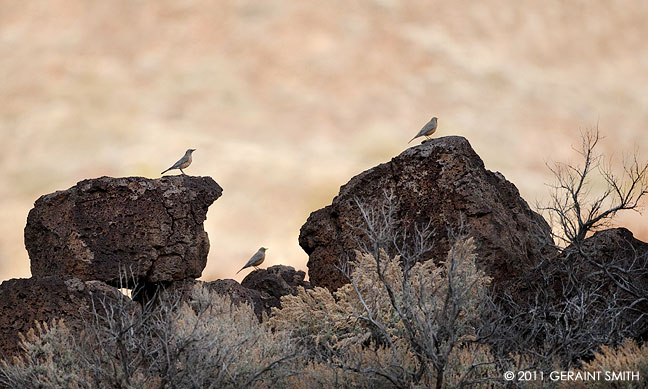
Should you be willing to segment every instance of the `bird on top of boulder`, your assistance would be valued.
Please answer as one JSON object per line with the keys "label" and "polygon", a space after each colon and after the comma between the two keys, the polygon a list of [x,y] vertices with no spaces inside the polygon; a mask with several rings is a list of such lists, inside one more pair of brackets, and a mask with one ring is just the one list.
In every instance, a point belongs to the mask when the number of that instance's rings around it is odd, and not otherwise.
{"label": "bird on top of boulder", "polygon": [[408,142],[408,144],[415,139],[419,137],[424,136],[425,136],[428,140],[431,135],[435,133],[437,129],[437,121],[438,121],[437,117],[433,117],[429,122],[425,124],[423,128],[419,131],[419,133]]}
{"label": "bird on top of boulder", "polygon": [[163,174],[168,171],[174,169],[178,169],[181,171],[182,175],[186,175],[183,170],[184,169],[188,167],[192,162],[192,153],[197,149],[188,149],[183,157],[179,160],[173,165],[169,168],[162,172],[161,174]]}
{"label": "bird on top of boulder", "polygon": [[249,260],[245,265],[244,267],[239,270],[236,274],[237,274],[244,269],[249,267],[253,267],[257,268],[257,266],[261,265],[265,259],[266,253],[265,253],[268,248],[262,247],[249,259]]}

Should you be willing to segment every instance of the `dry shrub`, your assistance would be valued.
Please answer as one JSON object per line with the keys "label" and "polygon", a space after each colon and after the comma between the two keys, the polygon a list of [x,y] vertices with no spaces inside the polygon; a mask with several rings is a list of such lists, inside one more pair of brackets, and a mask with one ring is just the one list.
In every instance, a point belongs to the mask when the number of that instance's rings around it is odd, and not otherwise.
{"label": "dry shrub", "polygon": [[30,329],[26,335],[19,334],[23,353],[20,357],[14,357],[12,361],[0,360],[0,383],[3,387],[16,388],[23,387],[72,388],[88,388],[89,378],[84,370],[79,369],[77,362],[78,356],[75,347],[75,338],[63,321],[54,320],[51,326],[46,323],[36,322],[34,328]]}
{"label": "dry shrub", "polygon": [[251,307],[246,304],[233,305],[228,296],[222,296],[197,285],[189,301],[183,301],[175,294],[164,295],[154,304],[137,311],[130,308],[132,302],[125,296],[122,304],[118,302],[94,311],[95,320],[87,322],[80,334],[72,334],[62,322],[56,322],[51,326],[44,324],[22,338],[23,354],[10,362],[4,360],[0,366],[0,385],[15,388],[199,388],[236,388],[241,387],[264,388],[285,385],[290,375],[294,374],[295,348],[288,334],[280,331],[272,331],[258,321]]}
{"label": "dry shrub", "polygon": [[454,386],[469,383],[476,385],[489,382],[489,374],[493,374],[492,358],[487,347],[474,344],[475,329],[481,310],[480,306],[490,279],[476,268],[473,239],[465,238],[457,241],[442,265],[438,266],[432,261],[414,264],[404,271],[399,256],[389,258],[383,250],[378,259],[368,254],[358,254],[354,268],[349,276],[350,283],[342,287],[332,294],[322,287],[309,290],[300,289],[298,295],[282,297],[282,309],[275,309],[269,323],[274,329],[292,332],[300,344],[308,348],[313,358],[305,370],[306,375],[317,382],[335,386],[371,387]]}

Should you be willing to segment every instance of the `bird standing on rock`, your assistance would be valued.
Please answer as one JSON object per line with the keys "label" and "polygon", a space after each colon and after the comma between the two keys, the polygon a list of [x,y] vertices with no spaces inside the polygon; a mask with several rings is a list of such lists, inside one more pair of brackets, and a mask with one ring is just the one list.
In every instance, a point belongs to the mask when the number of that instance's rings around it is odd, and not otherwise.
{"label": "bird standing on rock", "polygon": [[192,153],[197,149],[188,149],[183,157],[179,160],[172,166],[161,173],[162,174],[163,174],[168,171],[174,169],[178,169],[181,171],[182,175],[185,175],[183,169],[186,168],[191,164],[192,160]]}
{"label": "bird standing on rock", "polygon": [[265,259],[265,251],[269,249],[262,247],[261,247],[250,259],[243,268],[240,269],[236,274],[237,274],[244,269],[252,266],[256,268],[258,266],[262,264]]}
{"label": "bird standing on rock", "polygon": [[415,139],[419,137],[424,136],[429,140],[429,136],[435,133],[437,129],[437,117],[433,117],[419,132],[416,136],[409,141],[408,144]]}

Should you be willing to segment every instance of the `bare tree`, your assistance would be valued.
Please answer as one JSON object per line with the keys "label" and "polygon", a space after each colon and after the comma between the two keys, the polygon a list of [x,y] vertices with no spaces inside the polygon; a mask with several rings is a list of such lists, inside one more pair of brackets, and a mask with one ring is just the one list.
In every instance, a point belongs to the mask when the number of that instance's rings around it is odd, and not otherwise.
{"label": "bare tree", "polygon": [[[648,192],[648,163],[639,161],[637,151],[623,162],[623,173],[615,173],[611,162],[606,163],[596,149],[601,138],[598,128],[582,133],[582,144],[578,152],[583,159],[580,165],[557,163],[549,168],[557,181],[552,186],[551,203],[539,207],[540,211],[545,211],[553,225],[557,225],[560,231],[554,235],[566,245],[582,242],[588,233],[608,224],[610,220],[620,211],[627,210],[639,211],[641,201]],[[595,194],[592,187],[592,181],[599,177],[605,184],[605,188]]]}

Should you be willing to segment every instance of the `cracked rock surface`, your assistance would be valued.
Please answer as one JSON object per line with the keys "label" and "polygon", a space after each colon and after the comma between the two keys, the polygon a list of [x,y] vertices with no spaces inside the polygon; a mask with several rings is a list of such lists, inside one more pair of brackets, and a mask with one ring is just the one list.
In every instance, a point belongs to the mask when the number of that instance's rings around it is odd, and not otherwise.
{"label": "cracked rock surface", "polygon": [[74,277],[84,281],[99,280],[114,285],[119,284],[120,270],[127,269],[141,282],[164,282],[199,277],[205,267],[209,248],[209,240],[203,226],[208,208],[222,193],[222,188],[210,177],[196,177],[179,175],[152,179],[137,177],[114,178],[106,177],[81,181],[69,189],[42,196],[36,202],[28,217],[25,229],[25,243],[31,262],[31,271],[34,278],[58,276],[64,279]]}
{"label": "cracked rock surface", "polygon": [[311,285],[335,290],[347,282],[336,266],[340,260],[355,257],[351,254],[365,238],[357,227],[365,227],[356,200],[374,210],[385,202],[385,193],[393,194],[395,206],[394,212],[395,227],[411,230],[413,225],[430,222],[434,230],[433,248],[422,256],[421,260],[433,259],[437,261],[444,261],[453,240],[452,234],[460,233],[463,218],[464,232],[474,237],[477,244],[478,265],[492,278],[494,284],[513,290],[520,285],[510,285],[515,275],[525,272],[544,255],[548,255],[552,241],[550,227],[540,215],[532,211],[515,186],[498,173],[486,170],[482,161],[464,137],[451,136],[426,141],[421,145],[409,148],[389,162],[379,165],[352,178],[340,191],[329,206],[312,213],[301,229],[299,243],[309,256],[308,268]]}

